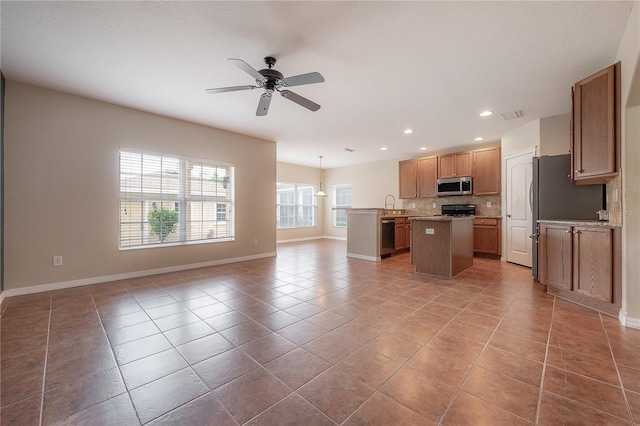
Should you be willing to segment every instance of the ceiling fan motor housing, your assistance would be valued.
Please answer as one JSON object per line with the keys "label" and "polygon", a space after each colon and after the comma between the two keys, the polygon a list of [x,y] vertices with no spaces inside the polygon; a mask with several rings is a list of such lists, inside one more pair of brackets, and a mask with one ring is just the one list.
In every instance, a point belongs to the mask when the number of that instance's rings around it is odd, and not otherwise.
{"label": "ceiling fan motor housing", "polygon": [[263,84],[267,90],[275,90],[276,87],[282,86],[282,79],[284,78],[283,74],[274,69],[263,69],[258,71],[259,73],[267,79],[267,81],[263,83],[257,80],[256,81],[258,85]]}

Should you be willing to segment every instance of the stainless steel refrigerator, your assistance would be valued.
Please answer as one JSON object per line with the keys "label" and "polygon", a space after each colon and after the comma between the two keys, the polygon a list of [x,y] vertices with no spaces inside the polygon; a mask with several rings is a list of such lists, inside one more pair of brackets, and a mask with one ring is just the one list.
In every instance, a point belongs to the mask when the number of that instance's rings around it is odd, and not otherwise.
{"label": "stainless steel refrigerator", "polygon": [[576,185],[572,184],[569,176],[571,171],[571,155],[566,155],[533,157],[533,177],[530,197],[532,198],[533,222],[533,246],[532,273],[535,281],[539,281],[538,264],[538,239],[539,235],[538,220],[598,220],[597,211],[606,208],[606,192],[605,185]]}

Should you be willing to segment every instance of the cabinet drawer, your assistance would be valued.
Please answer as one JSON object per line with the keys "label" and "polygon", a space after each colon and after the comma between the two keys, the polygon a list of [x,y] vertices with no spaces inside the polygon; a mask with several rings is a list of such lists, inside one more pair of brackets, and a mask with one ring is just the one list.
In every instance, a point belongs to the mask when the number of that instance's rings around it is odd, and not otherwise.
{"label": "cabinet drawer", "polygon": [[473,224],[476,225],[489,225],[493,226],[497,225],[498,219],[490,219],[474,218],[473,220]]}
{"label": "cabinet drawer", "polygon": [[397,225],[401,224],[405,224],[407,222],[407,218],[402,217],[398,217],[396,218],[395,219],[395,224]]}

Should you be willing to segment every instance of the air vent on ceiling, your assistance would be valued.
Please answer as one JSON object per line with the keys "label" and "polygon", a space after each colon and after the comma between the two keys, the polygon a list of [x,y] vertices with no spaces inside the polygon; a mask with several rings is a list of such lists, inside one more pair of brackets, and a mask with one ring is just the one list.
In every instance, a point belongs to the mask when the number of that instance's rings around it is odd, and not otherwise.
{"label": "air vent on ceiling", "polygon": [[354,149],[348,148],[344,148],[345,153],[346,152],[350,152],[349,153],[356,151]]}
{"label": "air vent on ceiling", "polygon": [[505,113],[500,114],[501,118],[504,120],[510,120],[522,117],[523,115],[521,111],[519,110],[515,110],[517,111],[513,111]]}

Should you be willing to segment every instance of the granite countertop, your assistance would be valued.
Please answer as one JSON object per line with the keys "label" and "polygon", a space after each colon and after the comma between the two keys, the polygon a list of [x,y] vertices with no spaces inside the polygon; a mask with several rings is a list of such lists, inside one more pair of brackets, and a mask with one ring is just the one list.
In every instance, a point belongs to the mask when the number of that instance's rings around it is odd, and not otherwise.
{"label": "granite countertop", "polygon": [[452,216],[409,216],[409,220],[435,221],[452,221],[467,220],[471,220],[475,217],[471,216],[464,216],[460,217]]}
{"label": "granite countertop", "polygon": [[537,223],[550,224],[562,225],[571,226],[584,226],[599,227],[618,228],[622,228],[622,224],[616,224],[605,221],[591,220],[538,220]]}

